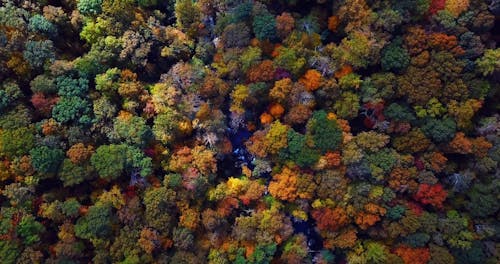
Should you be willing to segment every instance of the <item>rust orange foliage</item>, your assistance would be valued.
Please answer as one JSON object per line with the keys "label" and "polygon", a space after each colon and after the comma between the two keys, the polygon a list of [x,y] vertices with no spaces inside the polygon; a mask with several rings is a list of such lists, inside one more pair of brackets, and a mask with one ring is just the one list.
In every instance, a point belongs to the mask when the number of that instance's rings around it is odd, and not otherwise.
{"label": "rust orange foliage", "polygon": [[247,71],[247,77],[250,82],[263,82],[272,80],[274,77],[275,69],[272,61],[270,60],[265,60],[259,64],[252,67]]}
{"label": "rust orange foliage", "polygon": [[284,167],[281,172],[273,176],[273,181],[271,181],[268,188],[271,195],[276,198],[283,200],[290,201],[294,201],[297,197],[297,175],[295,171],[287,167]]}
{"label": "rust orange foliage", "polygon": [[273,117],[278,118],[282,116],[285,110],[282,105],[278,103],[273,103],[269,108],[269,112]]}
{"label": "rust orange foliage", "polygon": [[405,245],[399,247],[394,250],[394,253],[403,259],[404,263],[407,264],[427,264],[430,259],[430,253],[428,248],[412,248]]}
{"label": "rust orange foliage", "polygon": [[449,145],[451,152],[455,153],[464,154],[468,154],[472,152],[472,150],[473,146],[471,140],[468,138],[464,136],[466,135],[462,132],[458,132],[453,139],[449,144]]}
{"label": "rust orange foliage", "polygon": [[317,210],[312,211],[312,216],[317,222],[318,228],[322,231],[335,231],[349,223],[349,219],[347,213],[342,207],[337,207],[333,209],[329,208],[324,208]]}
{"label": "rust orange foliage", "polygon": [[485,157],[488,153],[489,149],[493,147],[492,143],[491,143],[485,139],[487,138],[481,137],[477,137],[479,138],[472,139],[472,147],[473,145],[472,152],[473,154],[478,157],[481,158]]}
{"label": "rust orange foliage", "polygon": [[310,91],[314,91],[318,89],[320,85],[321,81],[321,73],[316,70],[312,69],[309,69],[305,74],[305,75],[300,78],[299,81],[301,83],[305,86],[306,90]]}
{"label": "rust orange foliage", "polygon": [[443,207],[442,203],[444,202],[447,196],[447,192],[444,189],[441,184],[430,185],[425,183],[420,185],[418,190],[414,197],[417,201],[419,201],[423,204],[428,204],[440,209],[441,208]]}
{"label": "rust orange foliage", "polygon": [[270,124],[273,120],[272,114],[271,116],[269,113],[265,112],[262,114],[261,113],[260,120],[261,124],[266,125],[266,124]]}
{"label": "rust orange foliage", "polygon": [[353,72],[353,70],[351,66],[349,65],[343,65],[339,70],[335,72],[334,77],[335,75],[335,78],[339,79]]}
{"label": "rust orange foliage", "polygon": [[333,32],[337,32],[337,29],[340,23],[338,16],[333,15],[335,16],[330,16],[328,19],[328,29]]}

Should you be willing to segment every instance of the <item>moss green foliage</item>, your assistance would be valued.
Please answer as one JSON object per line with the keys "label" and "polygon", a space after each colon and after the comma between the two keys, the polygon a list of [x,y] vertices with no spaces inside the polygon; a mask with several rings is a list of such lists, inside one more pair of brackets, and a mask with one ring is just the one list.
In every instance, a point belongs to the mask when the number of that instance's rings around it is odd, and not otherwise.
{"label": "moss green foliage", "polygon": [[92,120],[90,114],[91,105],[88,100],[78,97],[75,96],[71,97],[62,97],[52,109],[52,114],[55,120],[62,123],[75,122],[83,124],[89,124]]}
{"label": "moss green foliage", "polygon": [[276,22],[275,17],[271,14],[267,12],[263,12],[258,14],[254,17],[252,25],[255,36],[260,40],[272,40],[276,38]]}
{"label": "moss green foliage", "polygon": [[80,183],[84,181],[92,178],[93,174],[92,167],[85,165],[79,165],[75,164],[68,159],[64,159],[61,166],[58,176],[61,180],[65,186],[72,186]]}
{"label": "moss green foliage", "polygon": [[312,148],[307,145],[307,138],[306,136],[296,132],[293,130],[289,130],[287,135],[288,143],[288,147],[280,153],[281,156],[294,162],[301,167],[311,166],[315,164],[319,158],[319,154],[316,150]]}
{"label": "moss green foliage", "polygon": [[103,0],[79,0],[77,3],[77,7],[80,12],[84,15],[95,15],[99,14],[102,10],[102,4]]}
{"label": "moss green foliage", "polygon": [[440,143],[441,142],[445,142],[450,141],[453,137],[456,130],[456,124],[453,120],[449,118],[443,119],[428,119],[422,127],[422,130],[426,136],[432,138],[436,142]]}
{"label": "moss green foliage", "polygon": [[402,42],[401,40],[394,40],[382,50],[381,67],[386,71],[391,71],[400,72],[406,69],[410,62],[410,58],[408,53],[402,46],[401,48]]}
{"label": "moss green foliage", "polygon": [[124,173],[132,173],[136,171],[143,177],[148,176],[152,171],[151,159],[147,157],[137,148],[124,144],[116,145],[117,144],[101,145],[91,157],[91,162],[94,167],[101,178],[110,179],[114,179],[119,177]]}
{"label": "moss green foliage", "polygon": [[14,129],[7,129],[0,132],[0,153],[9,157],[21,156],[28,153],[32,149],[34,145],[34,139],[35,141],[33,130],[25,127]]}
{"label": "moss green foliage", "polygon": [[16,263],[16,260],[20,252],[16,244],[10,241],[7,241],[4,240],[0,241],[0,254],[1,252],[0,258],[0,262],[8,264],[12,264]]}
{"label": "moss green foliage", "polygon": [[78,219],[75,225],[75,235],[78,237],[87,239],[96,238],[105,238],[111,234],[112,222],[111,216],[112,216],[111,206],[108,204],[97,204],[89,207],[87,214],[83,217]]}
{"label": "moss green foliage", "polygon": [[41,15],[35,14],[37,15],[32,16],[29,20],[28,28],[33,31],[52,37],[56,35],[57,33],[57,28],[50,22],[44,17]]}
{"label": "moss green foliage", "polygon": [[384,115],[388,118],[397,121],[407,122],[411,122],[415,120],[415,117],[411,110],[407,107],[396,103],[391,103],[384,111]]}
{"label": "moss green foliage", "polygon": [[31,66],[35,68],[40,68],[46,63],[54,62],[55,58],[54,47],[52,40],[35,41],[31,41],[26,42],[25,49],[23,53],[24,58],[28,61]]}
{"label": "moss green foliage", "polygon": [[145,119],[135,116],[128,119],[116,119],[114,123],[113,130],[114,134],[110,137],[122,140],[127,144],[136,146],[141,147],[145,146],[152,136],[152,132],[150,127],[146,125]]}
{"label": "moss green foliage", "polygon": [[60,165],[64,158],[64,152],[60,149],[56,148],[52,148],[45,146],[40,146],[42,147],[37,147],[30,150],[31,162],[35,170],[41,173],[56,173],[58,170]]}
{"label": "moss green foliage", "polygon": [[308,129],[308,134],[311,138],[314,143],[314,147],[319,150],[323,153],[330,150],[331,151],[335,150],[339,147],[342,140],[342,132],[336,121],[328,119],[326,111],[318,111],[313,114],[307,125]]}
{"label": "moss green foliage", "polygon": [[486,50],[483,56],[476,61],[478,68],[478,69],[483,75],[487,75],[491,74],[495,71],[498,71],[500,68],[500,49],[489,49],[487,50]]}
{"label": "moss green foliage", "polygon": [[15,101],[16,100],[20,99],[23,95],[19,87],[16,83],[12,82],[9,82],[2,85],[0,91],[0,111],[5,110],[8,106],[12,105]]}
{"label": "moss green foliage", "polygon": [[17,233],[23,240],[23,241],[26,245],[30,245],[40,240],[40,233],[44,231],[44,226],[40,223],[35,220],[33,216],[27,215],[29,216],[24,216],[17,226]]}

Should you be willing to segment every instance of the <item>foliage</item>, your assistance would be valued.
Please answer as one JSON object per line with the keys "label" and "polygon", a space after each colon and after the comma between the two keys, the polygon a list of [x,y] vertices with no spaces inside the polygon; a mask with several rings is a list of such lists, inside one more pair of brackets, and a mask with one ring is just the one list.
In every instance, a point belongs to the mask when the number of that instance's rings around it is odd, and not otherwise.
{"label": "foliage", "polygon": [[40,146],[42,147],[37,147],[30,150],[31,162],[35,170],[41,173],[56,173],[58,170],[60,165],[64,158],[64,153],[61,149],[46,147],[48,146]]}
{"label": "foliage", "polygon": [[499,166],[499,53],[495,19],[500,13],[500,0],[380,0],[310,1],[126,0],[26,1],[1,0],[0,15],[0,263],[305,263],[498,263]]}
{"label": "foliage", "polygon": [[100,177],[107,179],[114,179],[119,177],[124,173],[132,174],[136,172],[143,177],[147,176],[151,173],[152,167],[151,162],[151,158],[145,156],[143,152],[136,148],[125,144],[116,145],[115,143],[110,145],[103,145],[96,149],[96,151],[92,156],[90,160]]}
{"label": "foliage", "polygon": [[342,132],[338,124],[335,120],[330,120],[326,112],[324,111],[316,111],[313,115],[307,124],[308,130],[308,135],[312,138],[315,147],[323,153],[330,150],[336,150],[340,145],[342,138]]}

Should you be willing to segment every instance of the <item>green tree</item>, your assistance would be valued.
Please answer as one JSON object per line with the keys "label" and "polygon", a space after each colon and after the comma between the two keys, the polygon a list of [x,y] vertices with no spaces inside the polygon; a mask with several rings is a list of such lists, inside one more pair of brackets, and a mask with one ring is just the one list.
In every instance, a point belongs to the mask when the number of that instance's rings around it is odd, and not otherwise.
{"label": "green tree", "polygon": [[126,173],[130,174],[137,172],[144,177],[148,176],[152,171],[152,163],[151,158],[145,156],[141,150],[125,144],[116,145],[115,143],[110,145],[101,145],[91,157],[91,163],[94,167],[101,178],[108,179],[115,179]]}
{"label": "green tree", "polygon": [[485,76],[491,74],[496,71],[500,70],[500,48],[496,49],[489,49],[485,51],[484,56],[476,60],[476,63],[479,71]]}
{"label": "green tree", "polygon": [[23,97],[23,94],[21,90],[18,85],[14,82],[6,82],[1,85],[0,92],[0,111],[1,111],[5,110],[8,106],[12,105],[15,101]]}
{"label": "green tree", "polygon": [[133,116],[129,118],[119,118],[115,119],[113,129],[113,133],[109,136],[113,139],[123,140],[127,144],[139,147],[144,147],[148,141],[152,138],[152,133],[151,129],[143,118],[137,116]]}
{"label": "green tree", "polygon": [[351,119],[355,118],[358,114],[359,108],[360,108],[359,97],[356,93],[349,92],[346,92],[342,93],[340,98],[335,103],[333,107],[335,110],[338,116],[345,119]]}
{"label": "green tree", "polygon": [[31,161],[32,165],[38,172],[43,173],[55,173],[58,171],[59,167],[65,156],[65,153],[60,149],[56,148],[52,148],[45,146],[40,146],[42,147],[37,147],[30,150]]}
{"label": "green tree", "polygon": [[306,136],[296,132],[292,129],[290,129],[287,136],[288,138],[288,147],[280,152],[280,156],[285,159],[289,159],[295,162],[298,166],[303,167],[311,166],[315,164],[318,160],[320,156],[318,152],[312,148],[307,145],[307,138]]}
{"label": "green tree", "polygon": [[55,26],[44,17],[42,15],[36,14],[29,19],[28,29],[45,35],[51,37],[55,37],[57,34],[57,30],[56,26]]}
{"label": "green tree", "polygon": [[38,242],[40,239],[40,233],[44,232],[45,229],[43,225],[35,220],[33,216],[29,215],[25,215],[19,223],[16,230],[18,235],[23,238],[24,243],[27,245],[31,245],[34,243]]}
{"label": "green tree", "polygon": [[96,15],[102,12],[102,4],[103,0],[78,0],[77,5],[77,7],[80,13],[84,15]]}
{"label": "green tree", "polygon": [[307,126],[307,134],[311,137],[315,147],[323,153],[336,150],[339,148],[342,141],[342,131],[341,129],[335,120],[331,120],[327,117],[327,113],[322,110],[313,113],[312,118],[308,121]]}
{"label": "green tree", "polygon": [[79,214],[79,210],[81,206],[81,204],[74,198],[70,198],[63,202],[61,209],[64,215],[65,215],[68,217],[75,217]]}
{"label": "green tree", "polygon": [[107,237],[111,235],[112,229],[112,212],[110,204],[105,204],[99,203],[89,207],[88,211],[86,215],[78,219],[75,225],[75,232],[76,236],[85,239],[99,238],[103,238]]}
{"label": "green tree", "polygon": [[56,78],[56,83],[58,91],[58,95],[64,97],[74,97],[72,96],[84,97],[88,92],[89,87],[89,83],[87,79],[83,78],[81,78],[75,79],[68,76],[61,76]]}
{"label": "green tree", "polygon": [[1,154],[12,158],[16,156],[21,156],[26,154],[33,148],[35,140],[34,133],[33,129],[28,127],[20,127],[22,128],[4,130],[0,131],[0,152]]}
{"label": "green tree", "polygon": [[89,101],[79,97],[74,96],[70,97],[62,97],[52,109],[52,115],[55,120],[61,123],[77,122],[83,124],[89,124],[92,122],[91,113],[91,105]]}
{"label": "green tree", "polygon": [[64,159],[58,175],[60,179],[65,187],[69,186],[73,186],[83,182],[83,181],[91,179],[93,175],[93,171],[91,166],[86,165],[78,165],[73,163],[68,159]]}
{"label": "green tree", "polygon": [[148,189],[145,193],[143,202],[145,206],[145,214],[144,214],[146,222],[148,225],[160,231],[168,232],[172,227],[173,217],[175,213],[174,209],[175,207],[175,198],[176,194],[173,190],[165,187],[161,187],[159,188],[152,188]]}
{"label": "green tree", "polygon": [[178,28],[183,31],[188,33],[199,20],[200,18],[200,9],[198,5],[191,0],[179,0],[175,2],[175,15]]}
{"label": "green tree", "polygon": [[50,40],[46,40],[38,41],[28,40],[25,45],[25,49],[23,53],[24,58],[26,59],[33,68],[39,68],[43,66],[47,62],[51,62],[55,60],[55,55],[53,42]]}
{"label": "green tree", "polygon": [[438,143],[446,142],[450,141],[454,137],[456,130],[456,123],[451,118],[437,119],[432,118],[427,120],[421,128],[425,135],[433,140]]}
{"label": "green tree", "polygon": [[391,103],[388,107],[384,109],[384,115],[390,119],[401,122],[411,122],[415,120],[415,117],[411,109],[407,106],[396,103]]}
{"label": "green tree", "polygon": [[477,217],[487,217],[491,215],[496,215],[500,207],[498,202],[499,188],[499,181],[495,181],[487,184],[482,183],[478,183],[474,184],[470,191],[467,192],[467,196],[470,200],[466,202],[466,207],[470,212],[472,216]]}
{"label": "green tree", "polygon": [[408,66],[410,62],[410,57],[407,51],[402,46],[402,38],[394,40],[382,50],[381,65],[384,71],[388,71],[401,72],[405,70]]}
{"label": "green tree", "polygon": [[8,240],[0,240],[0,262],[3,263],[8,264],[12,264],[16,263],[16,260],[20,253],[18,246],[13,242]]}
{"label": "green tree", "polygon": [[257,39],[262,40],[272,40],[276,39],[277,34],[276,29],[276,20],[274,16],[268,12],[262,12],[262,13],[255,15],[253,21],[252,25],[254,33]]}

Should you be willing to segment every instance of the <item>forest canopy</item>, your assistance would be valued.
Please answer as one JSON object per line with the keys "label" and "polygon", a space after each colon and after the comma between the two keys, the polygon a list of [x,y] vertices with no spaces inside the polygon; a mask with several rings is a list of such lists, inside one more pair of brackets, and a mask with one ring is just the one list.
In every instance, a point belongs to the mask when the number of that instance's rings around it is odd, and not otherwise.
{"label": "forest canopy", "polygon": [[500,263],[500,165],[500,0],[165,0],[0,0],[0,263],[183,263],[236,264],[291,263],[492,264]]}

